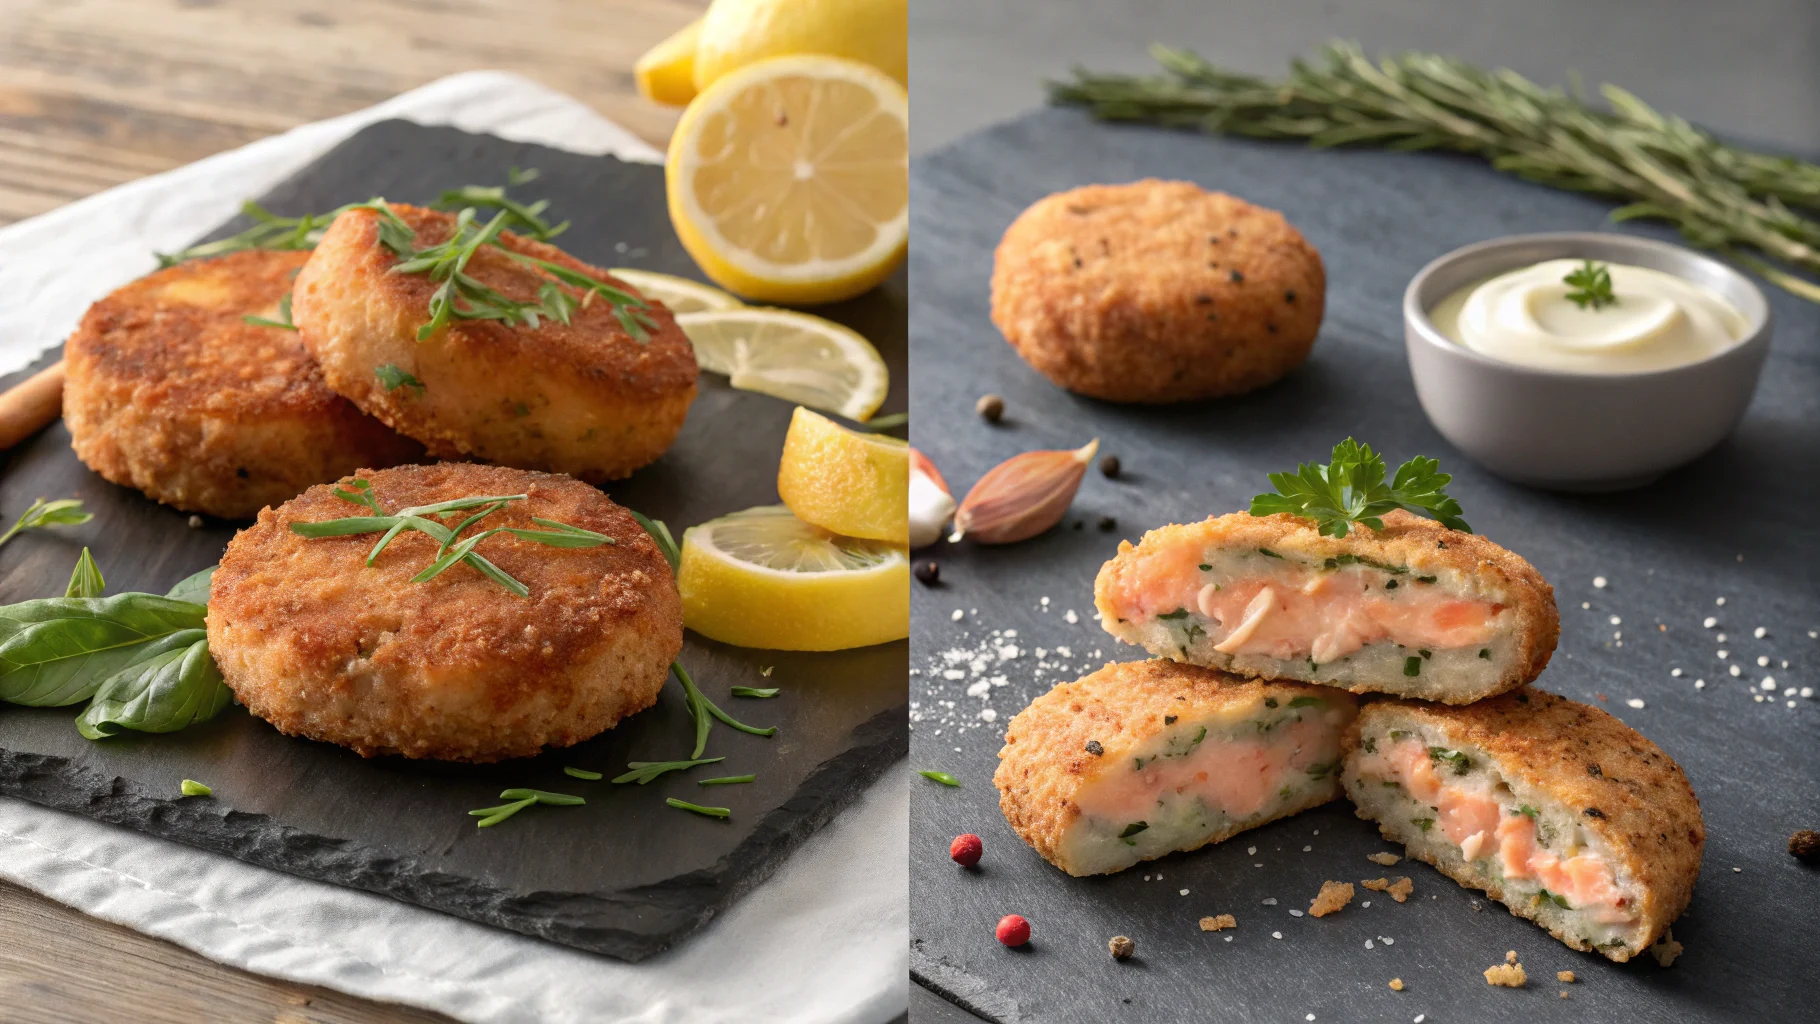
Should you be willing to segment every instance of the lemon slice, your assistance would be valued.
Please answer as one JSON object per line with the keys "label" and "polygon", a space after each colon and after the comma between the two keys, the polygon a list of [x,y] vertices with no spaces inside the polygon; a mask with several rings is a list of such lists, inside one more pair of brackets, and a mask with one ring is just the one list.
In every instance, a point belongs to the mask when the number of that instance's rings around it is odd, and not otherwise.
{"label": "lemon slice", "polygon": [[902,85],[874,67],[844,58],[807,54],[769,58],[731,71],[710,84],[687,109],[673,134],[665,166],[669,211],[680,241],[710,279],[739,295],[762,301],[801,304],[832,302],[862,293],[886,278],[904,258],[908,232],[908,100]]}
{"label": "lemon slice", "polygon": [[630,268],[610,268],[609,274],[631,285],[647,296],[659,300],[674,313],[736,309],[744,306],[737,298],[719,289],[679,276]]}
{"label": "lemon slice", "polygon": [[799,519],[841,535],[884,541],[899,545],[908,545],[909,443],[893,437],[852,431],[800,406],[795,411],[784,444],[777,480],[778,496]]}
{"label": "lemon slice", "polygon": [[873,541],[843,538],[801,521],[783,506],[759,506],[703,523],[684,532],[677,578],[687,626],[706,637],[737,646],[789,650],[824,651],[866,646],[906,638],[909,631],[909,560],[905,549]]}
{"label": "lemon slice", "polygon": [[636,61],[634,67],[635,86],[641,95],[656,102],[676,106],[687,105],[695,96],[694,72],[699,38],[704,20],[698,18],[654,46]]}
{"label": "lemon slice", "polygon": [[694,345],[699,366],[709,371],[728,375],[732,387],[763,393],[864,422],[885,400],[889,385],[889,371],[875,348],[861,335],[844,326],[813,315],[771,308],[740,308],[734,310],[680,313],[676,320]]}

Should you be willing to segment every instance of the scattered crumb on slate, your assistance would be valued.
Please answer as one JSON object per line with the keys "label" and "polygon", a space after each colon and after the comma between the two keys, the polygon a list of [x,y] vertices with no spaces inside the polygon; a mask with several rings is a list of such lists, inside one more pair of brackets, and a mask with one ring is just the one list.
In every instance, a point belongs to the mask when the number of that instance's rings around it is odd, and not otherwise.
{"label": "scattered crumb on slate", "polygon": [[1488,985],[1515,988],[1525,986],[1527,981],[1526,973],[1520,963],[1505,963],[1486,968],[1483,974]]}
{"label": "scattered crumb on slate", "polygon": [[1505,961],[1508,964],[1516,964],[1519,960],[1518,954],[1513,949],[1506,952]]}
{"label": "scattered crumb on slate", "polygon": [[1400,862],[1402,858],[1396,854],[1388,852],[1380,852],[1367,855],[1367,859],[1382,866],[1392,866]]}
{"label": "scattered crumb on slate", "polygon": [[1236,927],[1236,918],[1230,913],[1213,916],[1202,917],[1199,922],[1200,929],[1205,932],[1213,932]]}
{"label": "scattered crumb on slate", "polygon": [[1569,999],[1569,992],[1566,990],[1560,990],[1559,994],[1559,998],[1564,999]]}
{"label": "scattered crumb on slate", "polygon": [[1364,888],[1374,891],[1386,892],[1398,903],[1406,902],[1413,889],[1413,882],[1406,876],[1399,876],[1393,884],[1388,878],[1364,880],[1360,883]]}
{"label": "scattered crumb on slate", "polygon": [[1674,940],[1671,929],[1665,931],[1660,940],[1654,945],[1648,948],[1648,952],[1654,957],[1660,966],[1665,968],[1671,966],[1682,952],[1684,948],[1682,944]]}
{"label": "scattered crumb on slate", "polygon": [[1557,971],[1557,981],[1563,983],[1573,983],[1577,980],[1573,971],[1569,970]]}
{"label": "scattered crumb on slate", "polygon": [[1135,952],[1135,942],[1127,936],[1119,935],[1110,939],[1108,945],[1111,956],[1116,960],[1123,961],[1132,957]]}
{"label": "scattered crumb on slate", "polygon": [[1788,842],[1788,852],[1804,862],[1811,863],[1820,862],[1820,832],[1804,829],[1793,833]]}
{"label": "scattered crumb on slate", "polygon": [[1318,894],[1311,902],[1309,914],[1315,917],[1323,917],[1341,910],[1352,901],[1356,890],[1351,882],[1324,881]]}
{"label": "scattered crumb on slate", "polygon": [[1404,991],[1405,985],[1400,977],[1389,980],[1388,987],[1394,991]]}

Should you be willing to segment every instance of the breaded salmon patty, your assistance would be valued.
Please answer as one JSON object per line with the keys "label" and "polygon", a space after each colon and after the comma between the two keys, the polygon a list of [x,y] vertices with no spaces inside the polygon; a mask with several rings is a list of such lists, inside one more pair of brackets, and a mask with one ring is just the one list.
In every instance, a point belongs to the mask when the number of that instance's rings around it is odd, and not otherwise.
{"label": "breaded salmon patty", "polygon": [[1051,195],[1033,204],[1008,228],[996,251],[991,286],[991,319],[1022,359],[1058,386],[1085,395],[1118,402],[1165,403],[1239,394],[1277,381],[1308,358],[1323,317],[1325,277],[1320,255],[1281,214],[1188,182],[1145,180],[1126,184],[1086,186]]}
{"label": "breaded salmon patty", "polygon": [[1074,876],[1110,873],[1175,852],[1192,850],[1337,798],[1340,735],[1356,713],[1356,699],[1343,692],[1299,684],[1248,680],[1211,670],[1155,660],[1111,665],[1074,682],[1060,684],[1025,708],[1009,724],[995,777],[1001,810],[1013,830],[1049,862]]}
{"label": "breaded salmon patty", "polygon": [[180,509],[236,519],[252,518],[263,508],[289,499],[310,485],[330,481],[364,466],[386,466],[417,459],[423,450],[331,391],[295,331],[244,322],[247,315],[275,318],[306,252],[245,251],[169,267],[122,287],[91,306],[67,344],[63,412],[77,456],[100,476]]}
{"label": "breaded salmon patty", "polygon": [[[692,347],[668,310],[654,300],[641,308],[642,324],[602,295],[555,282],[550,272],[514,259],[507,252],[555,264],[634,295],[637,290],[549,245],[503,232],[500,246],[482,245],[464,267],[467,277],[517,303],[538,303],[549,287],[574,300],[567,321],[541,315],[536,323],[456,318],[421,342],[417,330],[429,320],[432,296],[441,285],[425,273],[393,273],[402,258],[379,239],[380,211],[361,207],[339,215],[296,280],[294,319],[333,389],[443,458],[471,457],[504,465],[564,473],[594,482],[622,478],[659,457],[677,437],[696,392],[698,371]],[[454,215],[395,203],[389,208],[410,228],[417,251],[448,241],[458,223]]]}
{"label": "breaded salmon patty", "polygon": [[[239,701],[283,732],[347,746],[363,754],[481,762],[528,756],[588,739],[653,703],[682,644],[681,605],[670,565],[633,516],[593,487],[563,476],[469,464],[439,464],[378,471],[365,476],[372,496],[385,513],[481,495],[519,496],[461,535],[466,538],[485,528],[550,529],[537,518],[607,535],[613,543],[583,548],[552,547],[505,534],[488,537],[473,550],[530,591],[522,598],[468,563],[458,563],[423,583],[411,580],[437,558],[438,541],[414,529],[397,534],[370,566],[366,560],[380,533],[305,538],[291,526],[372,513],[323,484],[272,510],[232,540],[212,581],[207,620],[210,649]],[[476,510],[468,508],[442,518],[452,528]]]}
{"label": "breaded salmon patty", "polygon": [[1483,890],[1518,916],[1533,920],[1570,947],[1624,962],[1652,945],[1689,903],[1701,863],[1705,830],[1698,800],[1681,768],[1651,741],[1598,708],[1526,687],[1467,707],[1450,707],[1400,700],[1367,703],[1346,735],[1343,783],[1360,816],[1377,822],[1382,834],[1466,887]]}
{"label": "breaded salmon patty", "polygon": [[1283,513],[1261,517],[1240,513],[1149,531],[1137,546],[1122,541],[1117,556],[1102,567],[1094,588],[1102,625],[1111,635],[1161,656],[1259,677],[1298,679],[1363,693],[1375,691],[1460,705],[1514,688],[1538,677],[1555,649],[1560,625],[1551,587],[1525,559],[1480,536],[1450,529],[1398,509],[1382,517],[1382,532],[1359,526],[1342,539],[1320,535],[1315,522]]}

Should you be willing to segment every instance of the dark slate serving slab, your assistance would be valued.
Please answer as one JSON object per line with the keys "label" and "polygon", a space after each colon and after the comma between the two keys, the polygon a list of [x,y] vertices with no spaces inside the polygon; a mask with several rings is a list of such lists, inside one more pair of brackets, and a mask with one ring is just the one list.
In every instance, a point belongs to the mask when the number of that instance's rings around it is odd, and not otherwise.
{"label": "dark slate serving slab", "polygon": [[[996,1021],[1412,1021],[1813,1021],[1813,981],[1820,971],[1820,873],[1784,852],[1791,830],[1820,827],[1820,701],[1782,697],[1780,687],[1820,686],[1820,539],[1812,511],[1820,494],[1820,308],[1767,287],[1777,322],[1773,351],[1745,423],[1714,453],[1638,492],[1589,498],[1532,491],[1494,479],[1443,442],[1420,413],[1406,369],[1399,309],[1405,283],[1424,262],[1461,244],[1518,231],[1601,228],[1608,204],[1516,182],[1470,160],[1443,155],[1339,151],[1096,125],[1071,110],[1039,112],[966,139],[913,165],[913,439],[960,493],[997,461],[1027,449],[1078,446],[1095,435],[1125,466],[1117,482],[1090,471],[1067,524],[1027,543],[1000,548],[940,544],[941,586],[913,586],[912,767],[954,771],[964,787],[918,786],[911,806],[912,970],[919,982]],[[1091,618],[1093,575],[1123,537],[1244,507],[1271,471],[1319,458],[1348,433],[1382,448],[1394,463],[1421,452],[1439,457],[1474,528],[1528,557],[1555,584],[1564,632],[1542,686],[1612,711],[1680,760],[1702,800],[1709,843],[1693,906],[1673,929],[1687,951],[1671,969],[1577,953],[1419,862],[1383,869],[1364,855],[1391,848],[1343,802],[1111,877],[1075,880],[1044,863],[1004,825],[990,780],[1006,720],[1052,684],[1142,652],[1113,643]],[[1172,408],[1121,407],[1067,395],[1020,362],[988,321],[988,279],[999,234],[1028,203],[1060,188],[1148,176],[1188,178],[1282,211],[1324,255],[1329,284],[1326,324],[1309,363],[1282,383],[1241,399]],[[1407,905],[1368,891],[1336,917],[1296,919],[1323,882],[1405,874],[1416,884]],[[1514,948],[1530,974],[1525,990],[1490,989],[1479,974]],[[1032,945],[1014,952],[993,941],[995,920],[1015,911],[1033,922]],[[953,835],[981,834],[986,855],[977,873],[957,869],[945,852]],[[1005,422],[990,427],[971,412],[982,391],[1005,397]],[[1115,964],[1105,944],[1116,933],[1136,939],[1136,959]],[[1238,930],[1202,934],[1198,918],[1233,912]],[[1006,678],[983,699],[965,691],[996,674]],[[1774,700],[1753,700],[1763,676],[1776,678]],[[1555,984],[1556,970],[1575,970],[1578,984]],[[1672,237],[1638,224],[1622,230]]]}
{"label": "dark slate serving slab", "polygon": [[[716,728],[707,755],[727,755],[720,774],[757,774],[752,785],[715,788],[712,801],[734,809],[728,822],[667,808],[666,795],[702,802],[705,791],[680,772],[643,787],[576,780],[562,774],[567,764],[618,775],[627,761],[686,757],[694,735],[677,685],[671,682],[655,707],[575,749],[487,767],[359,756],[338,747],[285,737],[235,705],[207,724],[164,736],[129,734],[97,744],[80,738],[72,722],[77,709],[0,708],[0,791],[304,876],[378,892],[448,913],[633,961],[649,956],[690,933],[771,874],[789,853],[905,753],[905,643],[819,655],[737,649],[688,633],[682,659],[709,697],[746,722],[780,727],[771,740]],[[700,278],[668,224],[661,168],[392,120],[366,128],[264,198],[267,207],[290,215],[378,196],[422,203],[459,184],[504,182],[508,167],[537,167],[543,176],[513,195],[550,197],[554,215],[575,221],[560,243],[595,265],[640,267]],[[20,536],[0,552],[0,602],[60,594],[82,544],[90,545],[112,591],[164,589],[216,560],[238,524],[216,520],[190,530],[186,516],[93,476],[74,458],[61,422],[5,457],[0,496],[9,521],[36,496],[80,496],[97,516],[89,525]],[[617,501],[681,527],[753,505],[776,503],[775,465],[793,406],[706,375],[679,442],[659,462],[606,489]],[[887,410],[904,408],[906,368],[904,274],[859,299],[820,311],[860,331],[877,344],[895,376]],[[507,786],[528,786],[586,795],[586,807],[533,808],[501,826],[477,831],[467,810],[492,805]],[[780,686],[772,700],[733,700],[727,690],[737,684]],[[188,777],[213,786],[213,800],[178,800],[178,782]]]}

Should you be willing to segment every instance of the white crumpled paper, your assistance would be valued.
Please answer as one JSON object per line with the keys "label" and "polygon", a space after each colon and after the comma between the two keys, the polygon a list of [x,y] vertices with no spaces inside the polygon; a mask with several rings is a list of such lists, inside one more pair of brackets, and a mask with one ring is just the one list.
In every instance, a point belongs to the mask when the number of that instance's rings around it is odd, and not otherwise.
{"label": "white crumpled paper", "polygon": [[[415,1005],[471,1022],[639,1022],[645,1024],[884,1022],[907,1007],[907,775],[895,770],[787,860],[774,876],[676,949],[635,966],[413,907],[386,897],[300,879],[15,799],[0,798],[0,876],[96,916],[159,936],[236,967],[371,998]],[[127,184],[0,231],[0,373],[19,369],[62,339],[92,300],[155,267],[152,251],[178,249],[235,212],[241,199],[261,194],[368,122],[395,116],[591,153],[657,161],[660,154],[576,101],[512,74],[477,72],[444,79],[370,109],[306,126],[176,170]]]}

